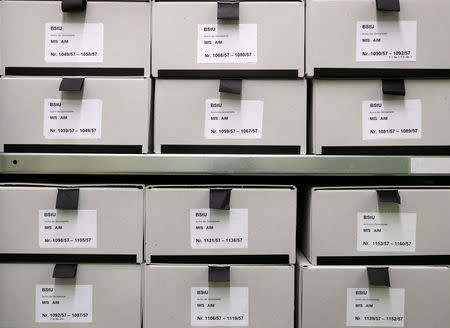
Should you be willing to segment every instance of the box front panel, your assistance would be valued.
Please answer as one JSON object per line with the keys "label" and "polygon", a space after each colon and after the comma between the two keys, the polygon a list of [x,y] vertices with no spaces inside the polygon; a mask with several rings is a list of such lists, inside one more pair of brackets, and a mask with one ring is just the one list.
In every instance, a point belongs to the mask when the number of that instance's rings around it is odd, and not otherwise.
{"label": "box front panel", "polygon": [[293,77],[303,76],[303,39],[304,5],[300,2],[250,2],[239,3],[239,21],[226,22],[219,22],[217,18],[217,2],[154,2],[153,27],[154,31],[153,40],[153,75],[161,77],[172,74],[172,77],[201,75],[204,70],[215,70],[215,76],[227,74],[220,70],[240,70],[233,75],[244,76],[250,71],[261,70],[280,71],[264,73]]}
{"label": "box front panel", "polygon": [[[401,12],[376,11],[376,1],[368,0],[352,0],[348,1],[322,0],[310,0],[307,7],[307,76],[351,75],[358,73],[351,70],[326,70],[324,69],[383,68],[416,69],[424,69],[447,70],[447,75],[450,68],[450,47],[448,40],[449,21],[447,15],[450,9],[450,3],[445,0],[433,0],[425,2],[418,0],[401,1]],[[389,72],[377,71],[370,71],[370,75],[389,74]],[[441,28],[435,29],[436,21]]]}
{"label": "box front panel", "polygon": [[[175,327],[206,326],[236,326],[259,327],[263,328],[277,326],[284,328],[293,327],[294,307],[294,268],[290,266],[230,266],[230,283],[208,283],[208,266],[187,266],[151,265],[145,267],[145,292],[144,327],[165,327],[169,325]],[[191,309],[191,306],[197,302],[195,292],[199,290],[204,290],[209,288],[209,292],[222,290],[221,296],[228,295],[232,301],[226,310],[219,300],[215,300],[217,306],[221,307],[220,312],[218,308],[206,311],[212,315],[203,316],[198,309]],[[222,313],[224,318],[229,316],[224,314],[238,313],[239,309],[242,315],[229,317],[241,317],[247,320],[246,324],[241,320],[221,320],[222,324],[217,322],[214,313]],[[238,298],[231,295],[236,292],[246,292],[242,290],[247,288],[245,297]],[[198,315],[210,323],[199,322]],[[248,306],[247,311],[243,311],[242,307],[246,302]],[[205,303],[213,303],[213,300]]]}
{"label": "box front panel", "polygon": [[[290,264],[295,261],[296,191],[288,189],[232,189],[230,204],[231,211],[209,210],[209,189],[167,188],[156,188],[147,190],[146,239],[146,257],[148,261],[152,255],[289,255]],[[201,213],[209,212],[209,220],[214,221],[220,217],[223,222],[211,222],[207,224],[200,222],[206,216],[195,216],[195,213]],[[218,237],[220,241],[215,242]]]}
{"label": "box front panel", "polygon": [[[449,153],[447,148],[450,144],[450,135],[445,123],[450,119],[450,115],[447,109],[450,105],[450,101],[447,96],[450,91],[450,80],[411,80],[405,80],[406,96],[383,95],[381,80],[347,80],[343,81],[329,80],[314,80],[313,85],[313,99],[315,147],[314,154],[351,154],[355,153],[370,154],[375,151],[387,154],[417,154],[426,153],[432,154]],[[388,146],[410,146],[410,149],[406,147],[388,148]]]}
{"label": "box front panel", "polygon": [[[4,127],[0,133],[0,138],[6,151],[23,151],[25,147],[38,152],[42,145],[52,152],[52,145],[98,145],[96,152],[132,152],[137,153],[148,152],[150,109],[150,79],[111,79],[89,78],[85,79],[82,91],[59,91],[61,78],[1,78],[0,83],[0,92],[4,95],[0,101],[0,114]],[[77,148],[81,153],[85,150]]]}
{"label": "box front panel", "polygon": [[[325,267],[303,267],[302,278],[303,289],[302,302],[302,328],[323,328],[357,326],[375,326],[419,328],[425,326],[438,327],[445,326],[450,320],[448,309],[450,288],[448,282],[450,275],[449,267],[390,267],[389,272],[391,288],[383,287],[370,288],[365,267]],[[348,294],[355,290],[380,296],[371,301],[364,301],[365,296],[358,297],[359,301],[357,304],[363,304],[363,308],[347,301]],[[326,308],[327,316],[321,315]],[[389,298],[385,295],[392,292]],[[355,313],[360,319],[354,318]]]}
{"label": "box front panel", "polygon": [[189,146],[210,145],[237,145],[281,146],[298,146],[296,152],[306,153],[306,82],[302,80],[242,80],[242,96],[219,92],[220,80],[170,80],[160,79],[156,81],[155,104],[155,152],[159,153],[169,145],[185,145]]}
{"label": "box front panel", "polygon": [[[87,327],[128,327],[139,328],[141,324],[140,316],[141,310],[141,266],[133,264],[79,264],[75,278],[51,278],[55,264],[34,264],[0,263],[0,327],[29,327],[33,326],[46,327],[53,327],[57,325],[70,328],[82,326]],[[60,304],[44,304],[52,292],[60,299],[53,297]],[[79,289],[76,297],[73,297],[75,289]],[[62,303],[70,303],[67,307]],[[72,301],[68,300],[72,295]]]}
{"label": "box front panel", "polygon": [[142,261],[143,215],[143,190],[135,188],[80,188],[78,210],[56,210],[57,188],[43,187],[0,187],[1,200],[0,205],[0,249],[2,253],[11,254],[86,254],[135,255],[138,262]]}
{"label": "box front panel", "polygon": [[[62,13],[60,1],[6,1],[1,3],[2,27],[1,35],[2,41],[2,74],[13,75],[112,75],[149,76],[150,70],[150,4],[143,2],[89,2],[85,11],[78,13]],[[74,68],[71,70],[63,70],[58,68]]]}
{"label": "box front panel", "polygon": [[383,256],[446,255],[450,253],[450,242],[447,237],[450,229],[445,218],[440,215],[450,209],[449,200],[450,190],[442,189],[413,189],[409,190],[399,189],[401,204],[380,202],[376,190],[320,190],[312,193],[313,202],[315,206],[312,210],[312,252],[314,262],[319,257],[359,256]]}

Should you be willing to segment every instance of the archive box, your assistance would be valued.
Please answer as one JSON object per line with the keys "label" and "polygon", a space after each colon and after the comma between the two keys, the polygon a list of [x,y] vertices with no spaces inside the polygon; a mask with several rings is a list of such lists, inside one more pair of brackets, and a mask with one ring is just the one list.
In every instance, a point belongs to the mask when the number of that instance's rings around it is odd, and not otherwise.
{"label": "archive box", "polygon": [[450,45],[448,41],[450,2],[445,0],[308,0],[306,12],[306,75],[313,77],[388,77],[399,76],[422,77],[450,77]]}
{"label": "archive box", "polygon": [[135,78],[91,78],[1,77],[0,82],[0,125],[0,150],[6,152],[43,152],[145,153],[149,151],[151,79]]}
{"label": "archive box", "polygon": [[[299,260],[298,300],[297,307],[299,312],[298,328],[365,327],[399,327],[418,328],[426,326],[431,327],[446,327],[450,321],[450,313],[448,309],[450,301],[450,268],[446,266],[378,266],[374,267],[356,266],[311,266],[304,260]],[[325,308],[327,315],[322,315]]]}
{"label": "archive box", "polygon": [[354,79],[346,80],[317,79],[313,81],[312,102],[312,123],[313,143],[312,148],[314,154],[336,155],[448,155],[450,150],[450,134],[446,123],[450,118],[449,105],[450,79],[389,79],[381,80],[373,79],[358,80]]}
{"label": "archive box", "polygon": [[263,77],[304,77],[304,3],[297,1],[276,1],[272,2],[246,1],[227,3],[212,1],[158,1],[153,3],[152,75],[156,77]]}
{"label": "archive box", "polygon": [[61,75],[84,76],[150,76],[150,49],[151,3],[141,1],[104,1],[88,0],[36,1],[21,1],[9,0],[1,2],[0,7],[1,22],[0,37],[1,64],[0,75],[43,75],[50,76]]}
{"label": "archive box", "polygon": [[193,256],[225,256],[238,255],[256,259],[259,263],[268,258],[277,258],[276,262],[295,263],[296,215],[296,189],[289,186],[215,185],[205,186],[153,186],[146,190],[146,262],[160,262],[171,258],[184,256],[183,261]]}
{"label": "archive box", "polygon": [[0,253],[20,257],[26,255],[59,255],[60,259],[67,255],[94,255],[98,257],[115,255],[130,262],[142,262],[143,219],[144,193],[142,186],[128,185],[60,185],[13,184],[0,184]]}
{"label": "archive box", "polygon": [[377,260],[376,256],[450,256],[450,242],[447,237],[450,232],[450,225],[443,213],[450,209],[450,187],[426,187],[422,186],[406,187],[319,187],[311,189],[309,195],[309,206],[303,229],[304,252],[308,259],[314,264],[330,263],[343,257],[372,257],[368,260]]}
{"label": "archive box", "polygon": [[108,326],[113,328],[126,327],[137,328],[141,327],[141,266],[136,264],[68,264],[36,263],[0,263],[0,326],[13,328],[28,327],[72,327],[79,326],[91,328]]}
{"label": "archive box", "polygon": [[154,108],[155,126],[155,153],[227,153],[280,154],[306,154],[306,81],[297,79],[287,80],[265,80],[199,79],[195,80],[175,79],[157,79],[155,85],[155,104]]}
{"label": "archive box", "polygon": [[145,272],[144,328],[204,326],[208,327],[219,326],[223,327],[230,326],[267,328],[272,327],[289,328],[294,326],[294,266],[252,265],[213,266],[203,265],[145,265]]}

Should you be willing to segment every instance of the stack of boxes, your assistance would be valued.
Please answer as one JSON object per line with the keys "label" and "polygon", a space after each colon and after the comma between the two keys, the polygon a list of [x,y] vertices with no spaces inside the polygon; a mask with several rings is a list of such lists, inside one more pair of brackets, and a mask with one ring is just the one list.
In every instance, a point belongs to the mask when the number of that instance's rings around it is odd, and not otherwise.
{"label": "stack of boxes", "polygon": [[422,1],[418,0],[338,0],[334,1],[308,0],[306,14],[306,75],[314,80],[311,100],[312,112],[312,153],[330,155],[448,155],[450,151],[450,134],[444,123],[449,119],[450,65],[449,18],[450,2],[441,0]]}
{"label": "stack of boxes", "polygon": [[[210,1],[34,1],[0,0],[0,152],[208,154],[349,155],[449,155],[450,137],[447,127],[450,86],[450,3],[446,0],[336,0],[220,2]],[[54,185],[8,183],[0,185],[0,328],[83,324],[90,328],[116,327],[149,328],[203,326],[232,326],[258,328],[407,327],[447,327],[450,320],[449,222],[446,218],[450,187],[401,186],[317,187],[308,191],[305,204],[298,212],[296,186],[256,185]],[[310,122],[307,118],[307,84]]]}
{"label": "stack of boxes", "polygon": [[294,327],[295,266],[296,207],[297,195],[295,187],[271,186],[229,186],[158,186],[148,189],[146,195],[146,259],[144,291],[144,327],[187,326],[207,326],[271,327],[275,326]]}
{"label": "stack of boxes", "polygon": [[112,2],[63,0],[63,1],[6,0],[0,2],[1,27],[0,32],[0,109],[2,125],[0,132],[0,150],[6,152],[147,153],[149,148],[151,89],[150,71],[151,3],[135,1]]}
{"label": "stack of boxes", "polygon": [[87,327],[141,327],[141,287],[143,252],[142,248],[144,207],[144,186],[122,185],[60,185],[2,184],[0,188],[0,305],[0,327],[53,327],[55,323],[64,325],[83,324]]}
{"label": "stack of boxes", "polygon": [[[447,326],[450,321],[450,269],[449,264],[450,244],[447,238],[450,226],[442,216],[446,209],[449,197],[449,188],[401,187],[397,189],[385,187],[324,187],[311,189],[308,197],[309,207],[302,225],[303,234],[302,247],[307,258],[300,254],[298,260],[298,327],[306,328],[351,327],[401,327],[416,328],[425,326],[436,327]],[[319,315],[325,308],[327,316]]]}
{"label": "stack of boxes", "polygon": [[304,3],[299,1],[271,2],[246,1],[242,2],[187,1],[158,1],[153,4],[152,72],[155,79],[154,127],[154,153],[289,154],[306,154],[306,83],[304,79]]}

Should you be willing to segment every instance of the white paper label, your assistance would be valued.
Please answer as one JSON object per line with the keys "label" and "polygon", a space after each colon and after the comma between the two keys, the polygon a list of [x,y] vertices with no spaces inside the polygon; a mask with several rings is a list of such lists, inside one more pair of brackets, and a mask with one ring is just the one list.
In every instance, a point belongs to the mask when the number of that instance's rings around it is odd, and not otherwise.
{"label": "white paper label", "polygon": [[399,62],[416,61],[416,47],[417,41],[416,39],[417,21],[358,21],[356,28],[356,59],[359,63],[360,61],[369,62]]}
{"label": "white paper label", "polygon": [[359,212],[357,216],[357,250],[371,252],[415,252],[416,248],[416,225],[417,217],[416,213],[380,213],[376,212],[364,213]]}
{"label": "white paper label", "polygon": [[40,248],[97,248],[97,210],[51,210],[39,210],[39,244]]}
{"label": "white paper label", "polygon": [[89,323],[93,321],[92,308],[92,285],[73,285],[60,284],[56,285],[36,285],[36,305],[35,318],[37,323]]}
{"label": "white paper label", "polygon": [[405,319],[404,316],[405,292],[405,288],[391,288],[382,287],[378,288],[347,288],[347,326],[383,327],[403,327]]}
{"label": "white paper label", "polygon": [[104,29],[102,23],[45,23],[45,61],[51,63],[103,63],[103,49]]}
{"label": "white paper label", "polygon": [[206,99],[205,131],[205,138],[210,139],[258,139],[262,138],[263,108],[264,101],[249,100],[219,99]]}
{"label": "white paper label", "polygon": [[422,107],[421,100],[415,99],[414,100],[362,101],[362,120],[363,140],[390,139],[420,139],[422,136]]}
{"label": "white paper label", "polygon": [[198,63],[257,63],[257,24],[198,24],[197,62]]}
{"label": "white paper label", "polygon": [[48,139],[101,139],[102,114],[102,100],[98,99],[54,99],[46,98],[44,101],[44,137]]}
{"label": "white paper label", "polygon": [[205,208],[207,209],[190,209],[191,245],[192,249],[200,249],[209,248],[215,249],[238,248],[248,248],[248,209],[231,209],[228,211]]}
{"label": "white paper label", "polygon": [[191,287],[191,326],[248,326],[248,287]]}
{"label": "white paper label", "polygon": [[415,158],[411,158],[410,165],[410,173],[415,174],[450,174],[450,158],[442,157],[432,157],[430,158],[419,157]]}

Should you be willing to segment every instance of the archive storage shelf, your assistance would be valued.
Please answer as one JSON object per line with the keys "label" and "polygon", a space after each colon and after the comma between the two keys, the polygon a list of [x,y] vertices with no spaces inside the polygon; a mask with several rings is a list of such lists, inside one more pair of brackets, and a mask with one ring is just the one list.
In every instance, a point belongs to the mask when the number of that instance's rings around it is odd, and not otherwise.
{"label": "archive storage shelf", "polygon": [[341,175],[347,176],[358,175],[368,176],[377,175],[413,176],[420,175],[450,175],[450,157],[390,156],[328,156],[306,155],[159,155],[155,154],[141,155],[127,155],[119,154],[115,155],[95,154],[42,154],[2,153],[0,157],[0,174],[73,174],[96,175],[232,175],[304,176]]}

